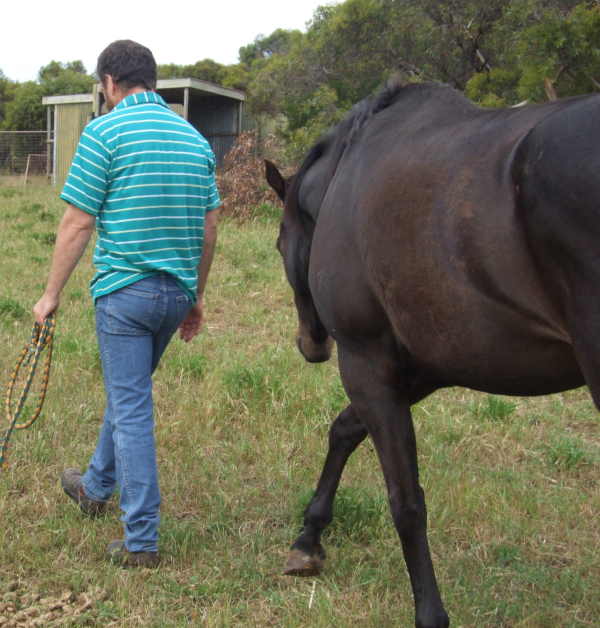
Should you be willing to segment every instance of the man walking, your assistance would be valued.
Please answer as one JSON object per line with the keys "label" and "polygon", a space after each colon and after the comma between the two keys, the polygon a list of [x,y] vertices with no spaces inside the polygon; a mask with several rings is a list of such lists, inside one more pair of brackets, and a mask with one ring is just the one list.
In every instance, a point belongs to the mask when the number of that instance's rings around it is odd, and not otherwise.
{"label": "man walking", "polygon": [[125,567],[155,567],[159,563],[158,534],[160,498],[155,449],[151,376],[173,333],[179,328],[181,339],[189,342],[200,330],[203,319],[203,297],[215,247],[219,197],[215,182],[215,158],[207,142],[190,124],[170,110],[156,91],[156,63],[150,50],[134,42],[123,40],[111,43],[98,58],[97,72],[110,113],[90,121],[83,132],[61,197],[68,205],[59,228],[46,290],[32,310],[38,323],[57,309],[62,290],[83,253],[94,230],[98,233],[94,256],[96,271],[91,283],[106,396],[106,409],[96,448],[85,474],[75,469],[65,469],[60,480],[65,491],[90,517],[102,513],[118,484],[125,540],[112,542],[107,549],[110,559]]}

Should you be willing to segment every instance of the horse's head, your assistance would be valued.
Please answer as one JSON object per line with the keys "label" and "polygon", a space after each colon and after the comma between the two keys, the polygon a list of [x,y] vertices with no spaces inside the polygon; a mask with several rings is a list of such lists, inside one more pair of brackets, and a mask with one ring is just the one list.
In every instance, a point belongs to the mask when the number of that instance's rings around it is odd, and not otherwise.
{"label": "horse's head", "polygon": [[366,99],[354,106],[347,116],[328,132],[312,147],[297,173],[288,179],[284,178],[274,164],[266,160],[266,179],[285,205],[277,245],[282,256],[288,280],[293,289],[299,319],[298,346],[304,357],[311,362],[321,362],[330,358],[333,342],[319,316],[312,297],[309,284],[309,265],[313,233],[325,195],[347,148],[370,118],[397,96],[399,87],[392,87],[376,100]]}
{"label": "horse's head", "polygon": [[[306,169],[301,169],[295,176],[285,179],[274,164],[266,160],[266,179],[284,204],[284,209],[277,244],[277,248],[282,257],[287,278],[293,290],[299,323],[297,338],[297,347],[308,362],[323,362],[330,358],[333,343],[318,314],[309,288],[308,272],[312,239],[315,223],[316,215],[301,207],[300,196],[300,189]],[[310,202],[311,198],[305,199]]]}

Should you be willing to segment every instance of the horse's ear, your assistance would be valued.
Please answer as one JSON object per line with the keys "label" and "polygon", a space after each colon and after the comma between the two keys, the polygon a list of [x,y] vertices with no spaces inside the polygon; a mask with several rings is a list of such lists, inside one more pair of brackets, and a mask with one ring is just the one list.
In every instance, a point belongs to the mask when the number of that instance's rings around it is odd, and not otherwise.
{"label": "horse's ear", "polygon": [[265,168],[266,180],[282,201],[285,201],[286,187],[286,182],[276,166],[268,160],[265,160]]}

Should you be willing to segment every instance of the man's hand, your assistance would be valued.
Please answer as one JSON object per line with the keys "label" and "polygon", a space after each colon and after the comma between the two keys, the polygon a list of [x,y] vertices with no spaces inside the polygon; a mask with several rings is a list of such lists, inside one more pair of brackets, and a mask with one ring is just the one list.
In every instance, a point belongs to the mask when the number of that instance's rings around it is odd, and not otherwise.
{"label": "man's hand", "polygon": [[219,208],[206,213],[203,252],[198,268],[198,297],[195,305],[192,307],[187,316],[180,326],[180,337],[187,343],[198,334],[201,330],[203,322],[203,295],[212,261],[214,254],[217,235],[217,221],[219,213]]}
{"label": "man's hand", "polygon": [[33,312],[36,321],[41,325],[47,317],[57,310],[59,303],[59,299],[55,297],[44,294],[33,308]]}
{"label": "man's hand", "polygon": [[186,342],[188,342],[194,338],[200,332],[203,322],[203,301],[199,300],[194,304],[181,324],[179,330],[180,338]]}

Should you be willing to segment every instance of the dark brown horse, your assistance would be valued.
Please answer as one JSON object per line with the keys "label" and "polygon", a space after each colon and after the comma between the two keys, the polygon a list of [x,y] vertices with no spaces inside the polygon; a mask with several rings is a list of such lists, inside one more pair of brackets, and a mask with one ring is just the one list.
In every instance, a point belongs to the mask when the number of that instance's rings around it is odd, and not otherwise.
{"label": "dark brown horse", "polygon": [[600,95],[504,110],[482,110],[445,85],[424,84],[391,88],[355,106],[349,116],[313,147],[297,174],[286,181],[272,164],[267,162],[267,179],[285,204],[278,245],[294,295],[299,319],[298,347],[306,359],[314,362],[329,359],[333,337],[337,343],[340,373],[351,404],[332,423],[326,462],[315,494],[305,513],[303,531],[293,545],[286,572],[305,576],[320,571],[324,554],[319,538],[332,517],[332,502],[347,458],[368,434],[373,439],[385,477],[393,519],[400,537],[414,595],[418,628],[445,628],[449,622],[440,597],[428,546],[424,494],[419,484],[416,446],[410,406],[439,388],[459,385],[491,393],[528,396],[557,392],[587,384],[598,407],[600,397]]}

